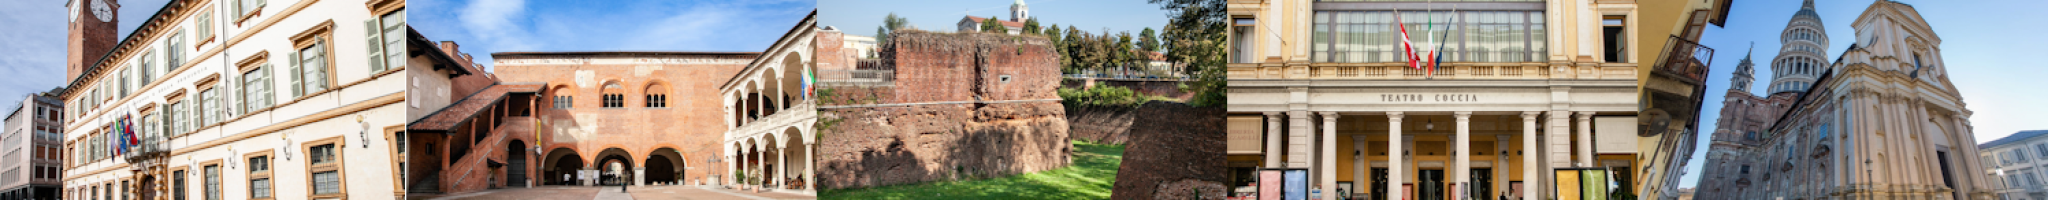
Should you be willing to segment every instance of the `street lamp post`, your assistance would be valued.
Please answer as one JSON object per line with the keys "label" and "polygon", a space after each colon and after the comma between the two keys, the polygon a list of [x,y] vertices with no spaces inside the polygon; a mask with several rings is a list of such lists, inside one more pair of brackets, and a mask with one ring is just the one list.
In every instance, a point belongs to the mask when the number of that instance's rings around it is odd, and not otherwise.
{"label": "street lamp post", "polygon": [[[1865,182],[1866,182],[1865,186],[1870,187],[1873,182],[1874,178],[1871,173],[1870,165],[1872,161],[1866,158],[1865,162],[1866,178]],[[1866,194],[1866,199],[1874,199],[1874,192],[1868,190],[1870,189],[1866,187],[1865,192]]]}

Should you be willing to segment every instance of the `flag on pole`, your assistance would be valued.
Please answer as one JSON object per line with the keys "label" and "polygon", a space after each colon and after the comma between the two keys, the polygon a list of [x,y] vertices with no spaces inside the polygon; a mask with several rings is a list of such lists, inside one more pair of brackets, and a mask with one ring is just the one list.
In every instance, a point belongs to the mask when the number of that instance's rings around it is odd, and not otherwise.
{"label": "flag on pole", "polygon": [[809,69],[804,69],[802,84],[805,98],[808,99],[815,95],[814,93],[815,87],[816,78],[813,72]]}
{"label": "flag on pole", "polygon": [[1416,69],[1421,69],[1421,65],[1419,65],[1420,58],[1416,55],[1411,41],[1408,32],[1405,28],[1405,24],[1400,23],[1403,22],[1400,18],[1401,14],[1397,9],[1395,12],[1395,24],[1399,29],[1401,35],[1404,57],[1406,57],[1409,67]]}
{"label": "flag on pole", "polygon": [[[1424,45],[1424,51],[1427,51],[1422,58],[1423,67],[1424,66],[1428,67],[1426,72],[1433,72],[1435,65],[1435,61],[1434,59],[1438,53],[1437,49],[1432,49],[1426,48],[1432,43],[1438,43],[1434,34],[1429,34],[1435,32],[1433,10],[1426,10],[1425,21],[1427,29],[1426,28],[1425,36],[1429,39]],[[1428,8],[1433,9],[1433,2],[1432,0]],[[1425,76],[1433,76],[1433,73],[1425,73]]]}
{"label": "flag on pole", "polygon": [[139,145],[143,143],[139,140],[139,136],[135,134],[132,116],[124,116],[121,121],[120,124],[125,135],[126,134],[131,145]]}
{"label": "flag on pole", "polygon": [[[1442,55],[1435,52],[1441,52],[1444,47],[1449,42],[1437,43],[1438,47],[1437,50],[1432,53],[1433,57],[1430,62],[1430,66],[1427,72],[1431,75],[1438,67],[1442,59]],[[1450,22],[1454,22],[1457,16],[1456,7],[1451,12],[1452,14]],[[1449,31],[1447,26],[1447,30],[1442,34],[1444,38],[1448,40],[1448,33],[1452,32]]]}

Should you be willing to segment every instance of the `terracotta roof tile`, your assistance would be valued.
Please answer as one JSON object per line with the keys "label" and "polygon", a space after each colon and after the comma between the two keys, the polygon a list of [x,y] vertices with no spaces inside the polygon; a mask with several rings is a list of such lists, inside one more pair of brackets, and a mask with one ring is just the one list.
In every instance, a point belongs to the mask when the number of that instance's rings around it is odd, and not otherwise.
{"label": "terracotta roof tile", "polygon": [[470,95],[419,120],[408,125],[409,131],[430,131],[441,132],[450,131],[465,121],[475,117],[480,111],[490,109],[510,93],[538,93],[544,85],[494,85]]}

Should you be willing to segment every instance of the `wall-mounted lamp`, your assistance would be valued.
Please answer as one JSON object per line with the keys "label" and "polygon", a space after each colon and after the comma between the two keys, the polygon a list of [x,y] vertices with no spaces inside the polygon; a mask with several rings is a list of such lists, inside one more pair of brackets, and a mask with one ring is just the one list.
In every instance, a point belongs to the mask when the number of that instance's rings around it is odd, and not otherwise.
{"label": "wall-mounted lamp", "polygon": [[289,133],[284,134],[280,134],[280,139],[283,143],[282,147],[278,149],[283,159],[288,161],[291,160],[292,155],[289,148],[291,143],[288,137]]}
{"label": "wall-mounted lamp", "polygon": [[367,135],[367,133],[370,129],[370,125],[365,122],[365,118],[363,114],[356,115],[356,121],[360,124],[362,128],[359,132],[359,137],[362,140],[363,148],[368,148],[370,145],[370,139]]}

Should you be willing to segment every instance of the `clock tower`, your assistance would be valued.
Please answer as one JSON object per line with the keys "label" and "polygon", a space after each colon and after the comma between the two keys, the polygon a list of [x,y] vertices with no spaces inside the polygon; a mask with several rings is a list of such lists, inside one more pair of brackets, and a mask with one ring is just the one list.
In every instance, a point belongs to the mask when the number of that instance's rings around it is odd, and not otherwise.
{"label": "clock tower", "polygon": [[116,14],[120,6],[113,0],[69,0],[66,6],[69,11],[66,66],[67,70],[66,83],[72,82],[84,73],[86,69],[97,62],[117,44],[118,40],[116,35],[118,30]]}

